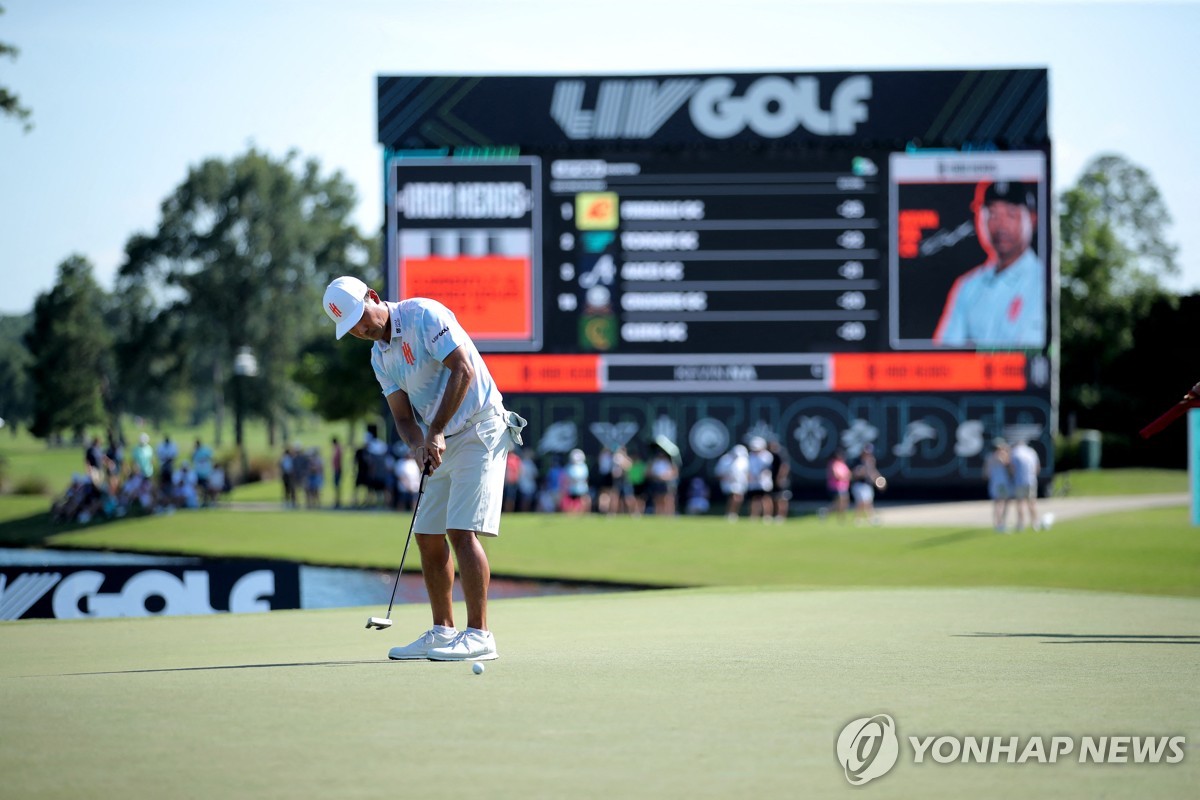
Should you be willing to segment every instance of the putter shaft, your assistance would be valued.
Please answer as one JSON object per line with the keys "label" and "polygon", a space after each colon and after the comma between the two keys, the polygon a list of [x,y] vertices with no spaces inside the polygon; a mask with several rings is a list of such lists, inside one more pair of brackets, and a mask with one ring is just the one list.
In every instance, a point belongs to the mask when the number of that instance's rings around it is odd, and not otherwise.
{"label": "putter shaft", "polygon": [[[381,630],[391,624],[391,614],[398,585],[412,537],[415,524],[415,520],[423,495],[428,474],[428,466],[422,472],[417,498],[415,503],[408,533],[399,566],[393,584],[393,588],[386,615],[383,619],[387,621],[387,625],[376,628]],[[373,623],[381,619],[372,617],[368,620],[367,629],[371,628]]]}

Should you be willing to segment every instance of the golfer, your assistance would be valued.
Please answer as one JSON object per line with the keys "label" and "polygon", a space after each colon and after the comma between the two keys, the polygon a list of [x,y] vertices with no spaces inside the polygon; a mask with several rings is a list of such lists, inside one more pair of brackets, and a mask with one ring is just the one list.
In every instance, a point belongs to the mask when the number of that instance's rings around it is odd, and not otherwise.
{"label": "golfer", "polygon": [[[322,300],[325,312],[335,323],[338,340],[346,334],[374,342],[370,362],[392,413],[397,430],[427,474],[425,493],[413,524],[421,556],[422,571],[432,611],[433,627],[411,644],[390,650],[390,659],[489,660],[499,656],[487,619],[487,596],[491,571],[479,536],[498,536],[506,458],[512,442],[518,443],[525,420],[503,409],[502,398],[475,346],[450,310],[434,300],[413,297],[397,303],[385,302],[360,279],[344,275],[329,283]],[[453,618],[452,595],[454,572],[451,550],[456,557],[467,610],[467,628],[457,631]]]}

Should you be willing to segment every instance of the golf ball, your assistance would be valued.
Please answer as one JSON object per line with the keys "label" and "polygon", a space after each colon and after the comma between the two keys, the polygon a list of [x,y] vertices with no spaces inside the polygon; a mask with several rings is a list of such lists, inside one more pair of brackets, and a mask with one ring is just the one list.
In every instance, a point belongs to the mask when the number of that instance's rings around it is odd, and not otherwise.
{"label": "golf ball", "polygon": [[484,672],[485,668],[483,664],[479,662],[475,662],[472,666],[472,672],[475,674],[481,674]]}

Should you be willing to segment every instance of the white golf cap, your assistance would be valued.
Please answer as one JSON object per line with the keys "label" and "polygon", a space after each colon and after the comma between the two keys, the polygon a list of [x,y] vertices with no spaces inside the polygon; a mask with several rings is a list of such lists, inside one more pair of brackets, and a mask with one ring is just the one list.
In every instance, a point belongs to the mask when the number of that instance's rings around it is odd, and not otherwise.
{"label": "white golf cap", "polygon": [[323,306],[325,312],[336,325],[336,338],[340,340],[362,318],[365,307],[364,299],[370,289],[362,280],[352,276],[340,276],[331,282],[324,293]]}

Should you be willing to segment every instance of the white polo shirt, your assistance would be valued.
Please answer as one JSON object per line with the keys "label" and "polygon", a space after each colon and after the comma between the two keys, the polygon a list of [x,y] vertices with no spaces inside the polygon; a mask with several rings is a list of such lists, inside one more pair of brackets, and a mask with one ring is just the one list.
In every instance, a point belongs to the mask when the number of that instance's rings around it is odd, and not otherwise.
{"label": "white polo shirt", "polygon": [[424,428],[436,416],[451,373],[442,362],[457,348],[462,347],[475,373],[462,404],[447,424],[444,435],[453,435],[464,429],[469,419],[488,407],[502,407],[503,399],[477,349],[452,312],[439,302],[425,298],[410,298],[397,303],[384,302],[389,310],[392,329],[391,342],[375,342],[372,349],[371,364],[385,397],[401,390],[406,393],[420,423]]}
{"label": "white polo shirt", "polygon": [[1045,273],[1041,260],[1028,248],[1021,256],[1004,270],[997,272],[995,262],[985,263],[959,278],[952,289],[934,338],[937,343],[948,346],[1042,347],[1046,344]]}

